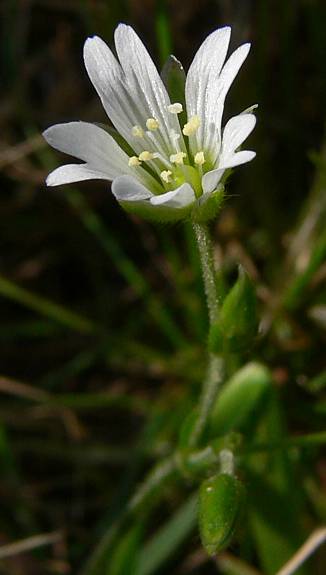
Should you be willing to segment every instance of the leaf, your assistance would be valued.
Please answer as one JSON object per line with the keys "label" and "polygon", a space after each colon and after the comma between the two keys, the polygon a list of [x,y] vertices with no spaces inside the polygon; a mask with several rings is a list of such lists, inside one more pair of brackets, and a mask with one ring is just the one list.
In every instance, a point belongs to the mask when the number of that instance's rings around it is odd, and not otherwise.
{"label": "leaf", "polygon": [[182,543],[190,534],[194,530],[197,519],[197,494],[194,494],[175,514],[153,537],[145,546],[140,553],[138,567],[134,575],[147,575],[156,574],[161,566],[175,553]]}
{"label": "leaf", "polygon": [[272,379],[269,371],[265,366],[256,362],[250,362],[234,374],[232,378],[226,382],[216,400],[212,410],[210,426],[210,431],[211,435],[221,435],[229,432],[233,430],[239,430],[246,426],[258,416],[258,411],[261,407],[263,401],[267,399],[268,392],[271,388]]}
{"label": "leaf", "polygon": [[143,532],[143,524],[140,522],[133,526],[121,539],[116,546],[108,563],[107,575],[134,575],[137,566],[139,550],[139,547]]}
{"label": "leaf", "polygon": [[238,279],[224,300],[218,320],[212,325],[209,336],[209,345],[210,349],[213,353],[230,352],[238,352],[246,349],[251,346],[252,342],[257,330],[256,303],[255,291],[251,281],[245,271],[240,266]]}

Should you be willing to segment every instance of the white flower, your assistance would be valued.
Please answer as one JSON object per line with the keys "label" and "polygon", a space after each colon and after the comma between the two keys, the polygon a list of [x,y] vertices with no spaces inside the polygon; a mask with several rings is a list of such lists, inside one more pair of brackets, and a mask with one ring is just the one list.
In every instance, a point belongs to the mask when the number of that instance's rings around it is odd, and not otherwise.
{"label": "white flower", "polygon": [[222,118],[226,94],[248,54],[250,44],[241,45],[225,62],[230,39],[231,27],[221,28],[209,35],[199,49],[189,69],[185,86],[185,101],[187,120],[181,125],[180,120],[184,107],[181,102],[172,102],[155,66],[142,42],[130,26],[120,24],[115,31],[115,44],[118,60],[107,45],[98,37],[87,38],[84,48],[84,61],[89,76],[113,125],[128,145],[123,149],[105,129],[91,123],[77,122],[54,125],[43,133],[48,143],[58,150],[81,159],[85,163],[64,165],[51,172],[47,179],[47,185],[51,186],[91,179],[100,179],[112,181],[112,192],[120,203],[127,208],[137,208],[149,216],[159,210],[167,216],[176,219],[191,211],[194,206],[203,204],[216,190],[226,169],[248,162],[256,156],[254,151],[237,151],[256,125],[255,116],[249,111],[231,118],[222,131]]}

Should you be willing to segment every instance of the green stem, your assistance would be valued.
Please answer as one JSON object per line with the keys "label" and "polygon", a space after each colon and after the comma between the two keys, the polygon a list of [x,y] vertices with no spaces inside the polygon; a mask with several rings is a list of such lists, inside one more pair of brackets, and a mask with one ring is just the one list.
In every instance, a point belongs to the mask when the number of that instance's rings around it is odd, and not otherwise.
{"label": "green stem", "polygon": [[209,361],[207,377],[204,381],[199,407],[199,412],[189,439],[189,447],[195,447],[199,442],[206,424],[216,397],[218,388],[222,378],[223,366],[223,362],[221,358],[212,354],[211,353]]}
{"label": "green stem", "polygon": [[[193,227],[199,251],[203,278],[208,310],[210,326],[217,321],[219,309],[219,300],[217,292],[215,266],[214,267],[213,248],[207,225],[193,222]],[[200,440],[216,396],[218,387],[221,381],[223,369],[223,360],[215,355],[210,354],[207,376],[204,382],[199,407],[199,414],[189,439],[189,446],[193,447],[197,445]]]}
{"label": "green stem", "polygon": [[212,243],[207,225],[193,222],[193,227],[199,251],[203,278],[209,316],[210,325],[212,324],[217,320],[219,308],[218,294],[217,293]]}

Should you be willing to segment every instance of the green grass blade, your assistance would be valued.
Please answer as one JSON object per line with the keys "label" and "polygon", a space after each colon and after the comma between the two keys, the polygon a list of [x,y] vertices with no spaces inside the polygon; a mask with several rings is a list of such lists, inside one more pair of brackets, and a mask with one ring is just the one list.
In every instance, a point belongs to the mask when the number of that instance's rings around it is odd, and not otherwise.
{"label": "green grass blade", "polygon": [[35,294],[19,286],[0,275],[0,294],[5,297],[20,304],[65,326],[80,333],[90,334],[98,331],[99,327],[90,320],[75,312],[70,311],[70,310],[43,297]]}
{"label": "green grass blade", "polygon": [[159,569],[175,552],[195,528],[197,517],[197,494],[194,494],[175,514],[153,537],[145,546],[140,553],[138,568],[135,575],[151,575],[157,573]]}

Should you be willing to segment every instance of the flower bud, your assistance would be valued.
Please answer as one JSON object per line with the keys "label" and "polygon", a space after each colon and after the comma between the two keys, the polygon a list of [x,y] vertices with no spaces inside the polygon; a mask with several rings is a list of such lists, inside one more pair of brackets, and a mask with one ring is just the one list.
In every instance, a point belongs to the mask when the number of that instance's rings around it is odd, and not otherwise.
{"label": "flower bud", "polygon": [[272,378],[270,373],[266,367],[256,362],[250,362],[242,368],[225,384],[217,398],[213,407],[211,415],[210,430],[211,435],[222,435],[233,430],[237,430],[246,426],[252,420],[255,413],[268,393],[268,391],[271,387]]}
{"label": "flower bud", "polygon": [[244,270],[240,267],[238,280],[232,288],[224,300],[218,320],[211,328],[209,336],[209,345],[210,349],[213,353],[232,352],[239,352],[248,348],[251,344],[257,330],[256,303],[255,291],[251,282]]}
{"label": "flower bud", "polygon": [[200,486],[199,499],[199,528],[202,544],[209,555],[213,555],[227,547],[232,538],[240,516],[243,509],[244,499],[244,489],[242,484],[235,476],[223,473],[205,480]]}

